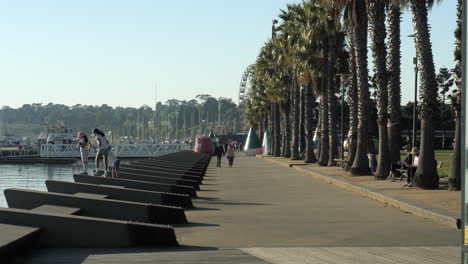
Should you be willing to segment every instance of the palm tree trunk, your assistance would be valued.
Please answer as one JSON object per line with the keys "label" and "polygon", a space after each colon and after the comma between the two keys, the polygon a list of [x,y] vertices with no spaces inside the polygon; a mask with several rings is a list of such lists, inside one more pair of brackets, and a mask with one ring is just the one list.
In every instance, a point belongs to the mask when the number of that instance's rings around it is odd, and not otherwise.
{"label": "palm tree trunk", "polygon": [[274,154],[274,131],[273,127],[274,121],[273,122],[274,117],[273,102],[270,103],[270,104],[268,116],[268,125],[270,133],[270,151],[269,155],[273,156]]}
{"label": "palm tree trunk", "polygon": [[336,108],[335,91],[335,59],[336,39],[333,31],[329,37],[328,43],[327,70],[327,96],[326,98],[327,102],[328,110],[329,140],[329,145],[328,166],[336,166],[335,160],[338,150],[336,115],[335,106]]}
{"label": "palm tree trunk", "polygon": [[299,87],[296,81],[295,80],[293,84],[292,99],[292,127],[291,125],[292,131],[291,154],[291,160],[298,160],[300,159],[299,152],[299,132],[300,110],[300,104]]}
{"label": "palm tree trunk", "polygon": [[461,127],[462,123],[461,118],[461,103],[462,81],[461,61],[462,43],[462,35],[463,7],[462,0],[458,0],[457,13],[457,27],[455,31],[456,42],[455,57],[456,65],[454,70],[455,76],[456,87],[456,92],[452,100],[452,103],[455,116],[456,123],[454,145],[454,154],[453,154],[451,170],[449,176],[449,190],[454,191],[461,190],[461,170],[462,166],[461,157]]}
{"label": "palm tree trunk", "polygon": [[281,157],[284,157],[285,153],[285,147],[286,143],[285,142],[286,138],[285,136],[287,128],[286,125],[284,116],[285,114],[285,102],[282,102],[280,105],[281,119],[281,123],[280,121],[281,127],[281,132],[282,136],[281,143]]}
{"label": "palm tree trunk", "polygon": [[275,102],[274,105],[274,110],[275,120],[274,124],[275,142],[275,146],[274,157],[280,157],[281,155],[281,137],[280,118],[280,114],[279,103]]}
{"label": "palm tree trunk", "polygon": [[346,169],[347,171],[351,170],[352,165],[355,158],[357,146],[358,117],[358,91],[357,80],[355,52],[355,46],[354,33],[350,27],[348,34],[350,37],[349,45],[350,51],[349,66],[351,75],[349,80],[350,80],[348,92],[348,103],[350,108],[349,112],[350,130],[348,134],[348,149],[347,164]]}
{"label": "palm tree trunk", "polygon": [[306,146],[305,131],[305,102],[304,89],[302,86],[300,89],[300,132],[299,139],[300,137],[299,143],[299,147],[301,155],[300,155],[302,159],[302,153],[306,152],[305,151]]}
{"label": "palm tree trunk", "polygon": [[437,86],[430,35],[428,21],[428,9],[425,1],[417,0],[411,0],[410,3],[413,16],[413,23],[416,34],[415,38],[417,54],[419,59],[419,64],[421,76],[420,97],[421,138],[419,162],[414,179],[416,186],[428,189],[437,189],[439,186],[439,178],[435,163],[435,157],[433,139],[433,122],[432,117],[437,105]]}
{"label": "palm tree trunk", "polygon": [[285,140],[284,151],[284,157],[287,158],[291,158],[291,145],[290,147],[291,141],[291,115],[290,92],[288,92],[286,96],[287,100],[285,104],[285,111],[284,115],[285,123],[286,128],[284,138],[285,136],[284,142]]}
{"label": "palm tree trunk", "polygon": [[321,81],[322,90],[320,99],[321,117],[321,125],[320,148],[319,165],[322,166],[327,166],[328,164],[330,147],[329,144],[329,122],[328,101],[327,99],[328,95],[327,90],[325,87],[325,78],[322,78]]}
{"label": "palm tree trunk", "polygon": [[368,21],[366,11],[366,6],[364,1],[356,1],[355,7],[356,17],[354,32],[355,33],[356,47],[355,51],[356,61],[356,68],[358,87],[358,127],[357,148],[355,158],[351,170],[352,175],[371,175],[367,154],[368,144],[368,123],[369,105],[370,101],[369,96],[368,78],[367,57],[367,31]]}
{"label": "palm tree trunk", "polygon": [[311,85],[306,85],[304,93],[304,119],[305,141],[306,141],[305,148],[305,156],[304,163],[313,163],[318,162],[314,153],[313,139],[314,133],[314,107],[315,97]]}
{"label": "palm tree trunk", "polygon": [[379,137],[379,151],[378,164],[375,176],[376,179],[384,179],[389,175],[390,169],[390,159],[388,143],[388,129],[387,131],[388,114],[387,110],[388,104],[387,74],[386,63],[386,50],[385,41],[386,37],[385,14],[385,6],[386,4],[384,0],[370,0],[368,10],[371,28],[372,48],[374,63],[374,75],[376,84],[378,91],[378,115]]}
{"label": "palm tree trunk", "polygon": [[456,120],[454,148],[454,154],[452,160],[451,168],[449,178],[449,191],[457,191],[461,190],[461,170],[462,166],[461,157],[461,143],[460,145],[461,139],[461,112],[456,114]]}
{"label": "palm tree trunk", "polygon": [[321,101],[319,101],[318,113],[317,132],[317,138],[316,140],[318,141],[317,148],[317,155],[316,153],[317,161],[318,161],[321,156],[321,134],[322,122],[322,118],[323,114]]}
{"label": "palm tree trunk", "polygon": [[388,48],[389,52],[388,57],[388,68],[389,72],[388,87],[388,111],[389,115],[388,128],[388,137],[390,156],[390,162],[393,163],[400,161],[401,133],[401,74],[401,41],[400,37],[401,15],[401,9],[398,3],[390,3],[388,14],[389,34],[389,39]]}

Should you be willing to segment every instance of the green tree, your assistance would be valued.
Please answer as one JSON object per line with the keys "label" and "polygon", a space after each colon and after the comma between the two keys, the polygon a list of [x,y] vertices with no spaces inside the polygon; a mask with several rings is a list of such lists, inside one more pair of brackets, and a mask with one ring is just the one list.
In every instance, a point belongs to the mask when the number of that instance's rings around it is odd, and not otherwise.
{"label": "green tree", "polygon": [[437,83],[434,63],[433,59],[432,46],[430,39],[430,34],[428,20],[428,10],[434,2],[434,0],[410,0],[410,5],[412,12],[413,22],[415,33],[415,39],[418,61],[418,66],[421,74],[420,97],[420,111],[419,116],[421,120],[421,134],[420,153],[418,165],[414,180],[415,185],[427,189],[435,189],[439,188],[439,178],[435,163],[435,158],[433,138],[433,115],[437,105]]}

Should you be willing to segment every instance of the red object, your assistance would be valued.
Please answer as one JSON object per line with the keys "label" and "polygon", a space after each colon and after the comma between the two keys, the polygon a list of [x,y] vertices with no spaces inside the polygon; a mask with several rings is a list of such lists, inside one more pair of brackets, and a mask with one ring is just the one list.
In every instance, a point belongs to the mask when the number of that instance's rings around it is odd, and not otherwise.
{"label": "red object", "polygon": [[199,136],[201,137],[197,137],[195,143],[194,152],[201,153],[213,154],[214,153],[214,149],[213,144],[210,137],[204,136]]}

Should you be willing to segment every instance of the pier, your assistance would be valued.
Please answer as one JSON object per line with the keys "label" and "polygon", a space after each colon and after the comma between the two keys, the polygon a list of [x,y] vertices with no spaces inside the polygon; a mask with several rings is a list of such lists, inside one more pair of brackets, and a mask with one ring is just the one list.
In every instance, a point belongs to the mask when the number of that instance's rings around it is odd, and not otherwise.
{"label": "pier", "polygon": [[[151,247],[155,248],[174,247],[179,246],[173,225],[187,225],[189,221],[185,211],[194,207],[192,200],[201,184],[210,160],[210,155],[194,153],[175,148],[173,153],[150,159],[130,162],[127,167],[145,165],[144,175],[127,172],[120,178],[113,178],[78,175],[74,175],[75,182],[46,180],[47,192],[13,188],[5,189],[4,194],[9,208],[0,208],[0,259],[14,261],[21,255],[35,249],[60,248],[116,248]],[[159,177],[158,168],[169,168],[178,167],[172,171],[164,170],[161,174],[168,177]],[[189,176],[192,180],[183,179]]]}

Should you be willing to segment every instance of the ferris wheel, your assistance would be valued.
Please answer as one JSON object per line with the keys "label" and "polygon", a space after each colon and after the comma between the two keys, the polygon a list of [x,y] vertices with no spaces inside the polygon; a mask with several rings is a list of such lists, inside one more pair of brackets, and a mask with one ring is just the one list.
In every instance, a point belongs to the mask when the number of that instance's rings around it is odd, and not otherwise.
{"label": "ferris wheel", "polygon": [[253,66],[255,65],[251,64],[253,65],[249,65],[245,70],[242,76],[239,89],[239,104],[243,102],[249,98],[250,88],[251,90],[250,84],[250,80],[252,76],[253,70]]}

